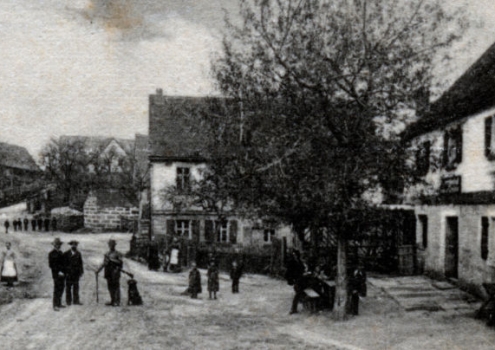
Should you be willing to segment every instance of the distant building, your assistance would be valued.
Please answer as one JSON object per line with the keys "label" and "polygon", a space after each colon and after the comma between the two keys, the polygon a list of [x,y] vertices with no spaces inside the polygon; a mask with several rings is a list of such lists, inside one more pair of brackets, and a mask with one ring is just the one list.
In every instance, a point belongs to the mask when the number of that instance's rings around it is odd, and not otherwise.
{"label": "distant building", "polygon": [[136,134],[136,140],[110,137],[68,136],[62,136],[54,142],[67,147],[77,144],[77,149],[82,151],[84,158],[80,171],[86,174],[82,177],[83,187],[80,182],[74,185],[69,197],[55,182],[48,185],[41,191],[31,196],[28,202],[28,208],[31,213],[49,213],[54,208],[69,206],[78,210],[82,211],[90,190],[95,190],[98,194],[100,190],[125,192],[122,194],[138,204],[141,190],[149,185],[147,144],[149,139],[146,135]]}
{"label": "distant building", "polygon": [[37,190],[40,185],[40,177],[41,171],[27,150],[23,147],[6,143],[0,142],[0,203],[3,205],[8,205],[24,199],[30,193]]}
{"label": "distant building", "polygon": [[78,142],[83,143],[86,154],[92,159],[87,166],[89,172],[95,172],[98,167],[104,167],[104,170],[110,173],[121,173],[131,168],[133,164],[132,159],[134,155],[135,147],[135,140],[129,139],[123,139],[111,137],[83,136],[70,136],[64,135],[59,138],[59,142],[64,143],[74,143]]}
{"label": "distant building", "polygon": [[405,190],[406,202],[414,204],[417,221],[417,230],[416,241],[421,262],[426,272],[438,276],[454,279],[465,285],[479,287],[484,282],[495,282],[495,44],[475,63],[433,104],[429,113],[423,116],[405,132],[405,137],[409,142],[410,162],[417,174],[423,181]]}

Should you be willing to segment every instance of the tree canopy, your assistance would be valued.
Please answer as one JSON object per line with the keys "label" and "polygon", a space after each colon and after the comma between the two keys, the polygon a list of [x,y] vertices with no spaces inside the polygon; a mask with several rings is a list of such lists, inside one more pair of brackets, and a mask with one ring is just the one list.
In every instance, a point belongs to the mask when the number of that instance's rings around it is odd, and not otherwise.
{"label": "tree canopy", "polygon": [[353,235],[353,223],[362,219],[356,213],[388,200],[398,200],[397,193],[409,176],[404,167],[404,152],[399,135],[406,125],[428,110],[434,74],[433,64],[461,35],[466,22],[459,13],[446,13],[438,0],[241,0],[240,11],[243,23],[238,27],[230,23],[223,41],[223,53],[213,61],[214,73],[220,91],[226,99],[222,113],[207,111],[200,126],[211,133],[209,178],[216,178],[223,191],[228,190],[240,210],[253,211],[259,215],[274,217],[292,226],[302,241],[306,230],[316,231],[324,226],[334,232],[339,242],[339,276],[336,306],[341,312],[345,301],[345,241]]}

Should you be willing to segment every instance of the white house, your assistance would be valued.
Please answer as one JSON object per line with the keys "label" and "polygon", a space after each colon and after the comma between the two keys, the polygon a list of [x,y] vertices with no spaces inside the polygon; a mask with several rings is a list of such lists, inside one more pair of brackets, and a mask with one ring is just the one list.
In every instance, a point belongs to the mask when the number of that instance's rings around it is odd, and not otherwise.
{"label": "white house", "polygon": [[406,189],[405,194],[408,203],[414,204],[417,218],[417,244],[423,258],[425,272],[435,275],[455,279],[462,285],[478,287],[484,282],[495,282],[495,80],[495,44],[432,105],[431,111],[406,130],[405,137],[408,141],[415,169],[423,181]]}
{"label": "white house", "polygon": [[149,96],[150,166],[150,186],[151,228],[154,236],[180,237],[191,242],[220,246],[239,247],[257,245],[270,245],[274,236],[281,239],[286,246],[292,244],[292,234],[290,228],[264,225],[262,221],[254,222],[239,219],[234,211],[227,212],[225,221],[220,222],[216,213],[204,211],[201,207],[190,206],[179,211],[171,199],[164,195],[165,191],[172,186],[176,186],[178,190],[187,189],[191,182],[200,178],[202,169],[208,166],[208,157],[205,146],[206,142],[205,135],[194,131],[188,127],[183,114],[203,108],[207,99],[198,97],[179,97],[163,96],[162,90],[158,89],[156,93]]}

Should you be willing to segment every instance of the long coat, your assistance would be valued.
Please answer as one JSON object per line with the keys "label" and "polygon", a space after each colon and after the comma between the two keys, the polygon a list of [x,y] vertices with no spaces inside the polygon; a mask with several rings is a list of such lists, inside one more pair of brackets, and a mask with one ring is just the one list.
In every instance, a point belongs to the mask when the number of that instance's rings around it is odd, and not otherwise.
{"label": "long coat", "polygon": [[194,294],[198,294],[202,292],[201,281],[201,276],[199,271],[196,267],[190,271],[189,276],[189,290],[188,288],[189,293]]}
{"label": "long coat", "polygon": [[76,250],[76,251],[70,249],[64,253],[64,257],[66,265],[66,279],[73,281],[77,281],[82,275],[84,273],[82,257],[80,252]]}
{"label": "long coat", "polygon": [[63,252],[59,250],[53,249],[49,254],[49,266],[52,272],[52,276],[54,280],[59,278],[59,272],[61,272],[65,274],[65,270],[66,266],[65,263],[64,254]]}
{"label": "long coat", "polygon": [[218,269],[214,266],[212,266],[208,268],[208,273],[207,271],[208,277],[208,291],[211,292],[218,292],[219,290],[219,274]]}

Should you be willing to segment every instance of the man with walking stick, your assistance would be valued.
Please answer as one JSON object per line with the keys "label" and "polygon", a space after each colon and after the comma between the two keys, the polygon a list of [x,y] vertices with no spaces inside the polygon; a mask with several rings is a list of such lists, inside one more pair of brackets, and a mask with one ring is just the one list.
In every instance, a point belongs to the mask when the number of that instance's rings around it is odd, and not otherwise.
{"label": "man with walking stick", "polygon": [[122,254],[115,249],[116,241],[111,238],[108,243],[109,251],[104,255],[104,259],[103,263],[95,272],[97,280],[98,282],[98,273],[104,268],[104,277],[107,281],[108,288],[111,300],[104,305],[111,306],[120,306],[120,277],[123,265]]}

